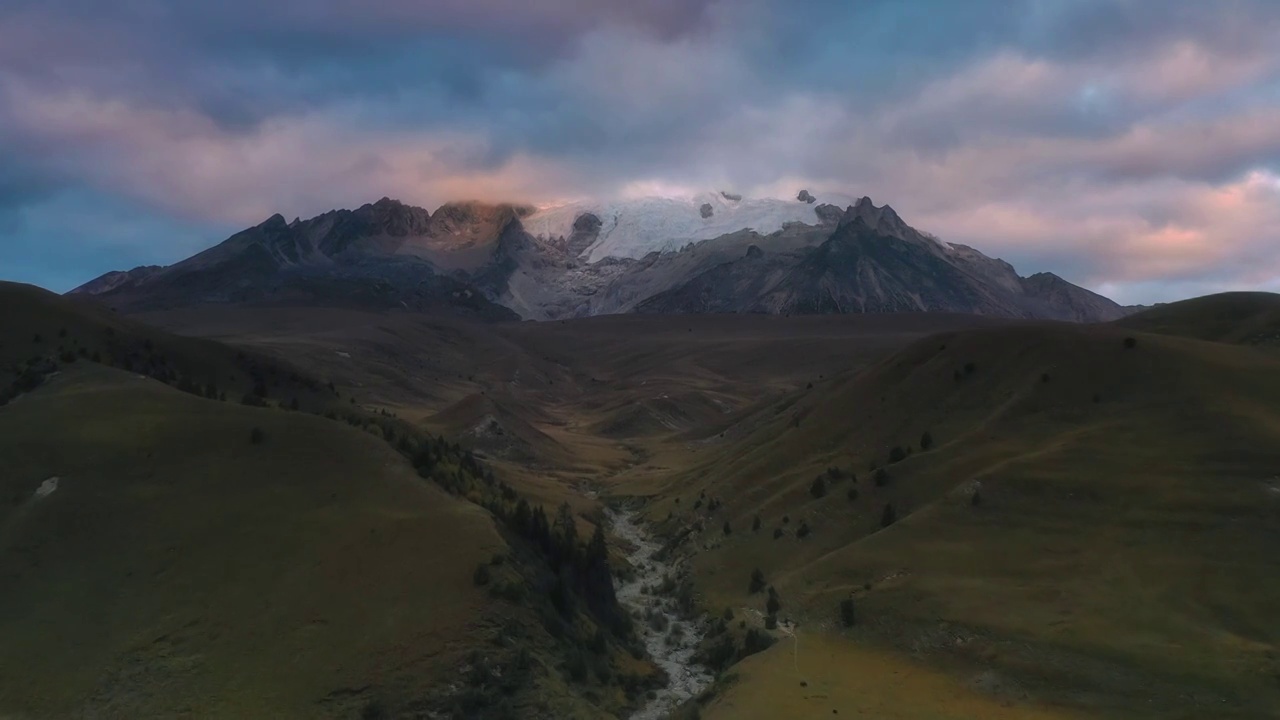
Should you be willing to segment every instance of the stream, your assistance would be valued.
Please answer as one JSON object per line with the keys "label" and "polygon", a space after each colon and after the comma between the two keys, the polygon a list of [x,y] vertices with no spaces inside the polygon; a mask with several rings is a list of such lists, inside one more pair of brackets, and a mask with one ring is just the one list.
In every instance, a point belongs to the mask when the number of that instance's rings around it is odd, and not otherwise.
{"label": "stream", "polygon": [[695,697],[713,682],[713,677],[706,668],[694,660],[694,655],[705,632],[704,621],[682,619],[674,593],[659,594],[658,590],[667,576],[679,577],[679,565],[655,558],[662,545],[652,539],[636,518],[634,512],[610,512],[611,530],[630,547],[627,557],[635,572],[633,578],[623,583],[615,580],[617,597],[622,606],[635,617],[635,624],[651,660],[668,674],[668,686],[656,691],[656,695],[631,716],[631,720],[661,720],[686,701]]}

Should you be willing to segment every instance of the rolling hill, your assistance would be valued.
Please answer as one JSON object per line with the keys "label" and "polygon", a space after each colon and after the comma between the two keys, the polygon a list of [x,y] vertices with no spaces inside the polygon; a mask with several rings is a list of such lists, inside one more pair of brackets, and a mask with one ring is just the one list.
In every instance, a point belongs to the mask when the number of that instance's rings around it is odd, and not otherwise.
{"label": "rolling hill", "polygon": [[[870,367],[769,402],[709,441],[718,447],[658,491],[649,515],[666,523],[672,535],[693,529],[686,544],[708,607],[762,614],[765,596],[748,594],[748,578],[756,567],[779,592],[783,614],[800,623],[799,660],[786,642],[751,662],[762,691],[779,697],[774,706],[747,687],[748,714],[732,685],[711,706],[710,717],[768,716],[766,709],[828,707],[798,681],[818,676],[827,690],[844,698],[844,709],[877,707],[882,698],[860,700],[839,689],[838,672],[803,661],[806,643],[820,642],[832,662],[866,673],[877,649],[946,671],[968,694],[1063,713],[1063,717],[1265,717],[1280,708],[1275,684],[1280,628],[1268,609],[1277,596],[1276,530],[1280,523],[1280,357],[1253,348],[1142,333],[1115,326],[1028,325],[947,333],[917,342]],[[844,599],[856,606],[856,625],[844,629],[839,608]],[[1198,323],[1173,309],[1161,321],[1180,328]],[[887,717],[934,717],[921,709]],[[714,513],[698,497],[716,498]]]}
{"label": "rolling hill", "polygon": [[[0,714],[26,718],[171,716],[317,718],[384,717],[431,713],[460,717],[610,717],[634,704],[654,679],[654,667],[633,656],[631,635],[612,618],[611,597],[588,592],[605,561],[578,543],[570,519],[557,520],[555,535],[539,535],[522,496],[457,446],[384,413],[369,412],[328,383],[272,354],[169,333],[32,287],[3,284],[0,295],[7,312],[0,324],[0,498],[0,692]],[[547,520],[535,499],[532,516]]]}

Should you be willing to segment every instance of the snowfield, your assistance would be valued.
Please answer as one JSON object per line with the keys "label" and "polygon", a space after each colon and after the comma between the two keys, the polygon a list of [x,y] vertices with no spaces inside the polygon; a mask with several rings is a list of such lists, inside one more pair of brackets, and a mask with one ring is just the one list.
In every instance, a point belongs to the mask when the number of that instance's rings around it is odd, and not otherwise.
{"label": "snowfield", "polygon": [[[814,193],[817,201],[811,204],[794,199],[756,198],[729,199],[719,192],[708,192],[689,197],[652,197],[606,202],[583,201],[544,207],[522,220],[525,229],[534,236],[549,239],[568,237],[577,218],[586,213],[594,214],[602,221],[602,227],[597,241],[582,253],[591,264],[607,257],[639,259],[652,252],[675,251],[688,244],[711,239],[746,229],[765,235],[779,231],[788,223],[818,224],[816,206],[830,203],[843,209],[857,202],[852,196],[827,193]],[[704,219],[701,209],[705,203],[711,206],[712,214]]]}

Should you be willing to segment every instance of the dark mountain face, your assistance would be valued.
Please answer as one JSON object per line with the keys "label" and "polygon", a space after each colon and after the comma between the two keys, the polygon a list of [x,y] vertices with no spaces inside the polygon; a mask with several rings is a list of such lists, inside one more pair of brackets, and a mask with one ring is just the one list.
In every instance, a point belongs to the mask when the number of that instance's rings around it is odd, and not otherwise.
{"label": "dark mountain face", "polygon": [[[174,266],[108,274],[72,292],[93,294],[120,308],[142,310],[206,303],[280,303],[443,310],[497,319],[544,319],[618,313],[788,313],[807,314],[938,311],[1090,322],[1121,318],[1128,310],[1047,272],[1021,278],[1011,266],[965,246],[946,244],[911,227],[888,205],[877,207],[866,197],[843,209],[827,203],[813,206],[814,224],[791,223],[766,236],[747,229],[641,257],[605,257],[593,263],[585,259],[619,221],[590,212],[578,214],[566,237],[532,236],[521,222],[534,208],[469,202],[446,204],[433,213],[386,198],[353,210],[337,210],[290,223],[278,215]],[[812,195],[796,202],[813,205]]]}

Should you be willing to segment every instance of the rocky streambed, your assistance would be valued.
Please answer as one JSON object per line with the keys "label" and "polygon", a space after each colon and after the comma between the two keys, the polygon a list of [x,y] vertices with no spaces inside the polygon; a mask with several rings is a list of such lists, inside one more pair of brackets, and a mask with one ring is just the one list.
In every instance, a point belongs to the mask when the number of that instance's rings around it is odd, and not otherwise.
{"label": "rocky streambed", "polygon": [[711,684],[714,678],[708,670],[693,658],[705,633],[705,622],[700,618],[691,619],[684,617],[676,594],[682,569],[679,564],[660,557],[661,544],[650,536],[633,512],[616,511],[609,514],[612,532],[628,547],[627,557],[635,573],[626,582],[617,582],[616,592],[619,602],[635,619],[637,630],[652,661],[666,672],[669,684],[657,691],[645,705],[631,716],[631,720],[662,720],[683,703],[695,697]]}

